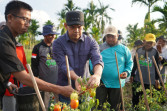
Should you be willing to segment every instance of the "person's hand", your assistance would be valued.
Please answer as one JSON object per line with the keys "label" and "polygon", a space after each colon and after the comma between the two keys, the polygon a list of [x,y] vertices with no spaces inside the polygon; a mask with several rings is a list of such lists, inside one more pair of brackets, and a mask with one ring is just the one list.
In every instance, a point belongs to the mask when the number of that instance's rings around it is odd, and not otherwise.
{"label": "person's hand", "polygon": [[18,92],[18,87],[14,84],[10,84],[7,88],[11,94],[12,92],[13,94],[13,90],[15,90],[15,92]]}
{"label": "person's hand", "polygon": [[101,76],[95,74],[93,75],[89,78],[89,80],[87,84],[87,88],[93,88],[99,86],[100,82]]}
{"label": "person's hand", "polygon": [[60,94],[66,97],[70,97],[71,93],[75,91],[74,90],[70,85],[66,86],[62,86],[61,91],[61,93]]}
{"label": "person's hand", "polygon": [[157,44],[156,47],[158,52],[161,53],[162,53],[162,46],[159,44]]}
{"label": "person's hand", "polygon": [[161,56],[159,56],[159,61],[162,61],[163,59],[163,57]]}
{"label": "person's hand", "polygon": [[120,78],[123,79],[127,78],[127,72],[123,72],[120,74]]}
{"label": "person's hand", "polygon": [[133,83],[134,79],[134,77],[132,75],[130,78],[130,82]]}
{"label": "person's hand", "polygon": [[[81,86],[82,80],[81,76],[80,78],[79,76],[75,81],[75,86],[77,91],[80,91],[81,90]],[[80,83],[79,84],[78,80],[79,82],[80,80]]]}

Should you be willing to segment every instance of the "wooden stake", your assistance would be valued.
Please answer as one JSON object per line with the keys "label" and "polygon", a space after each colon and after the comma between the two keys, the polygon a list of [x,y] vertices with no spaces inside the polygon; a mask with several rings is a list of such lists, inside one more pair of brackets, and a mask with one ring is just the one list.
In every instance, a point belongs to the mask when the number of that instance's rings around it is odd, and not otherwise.
{"label": "wooden stake", "polygon": [[65,55],[66,64],[67,72],[68,81],[68,85],[71,85],[71,78],[70,74],[69,65],[68,57],[69,56]]}
{"label": "wooden stake", "polygon": [[152,56],[153,61],[156,68],[156,70],[160,79],[161,82],[166,95],[167,97],[167,90],[166,89],[163,81],[159,70],[156,62],[154,56]]}
{"label": "wooden stake", "polygon": [[147,50],[146,52],[147,63],[148,65],[147,64],[148,68],[148,73],[150,86],[150,93],[152,99],[152,94],[151,81],[150,70],[149,65],[148,54]]}
{"label": "wooden stake", "polygon": [[35,79],[30,66],[28,63],[27,65],[26,65],[32,80],[34,88],[36,92],[38,98],[43,111],[46,111],[45,106],[40,93]]}
{"label": "wooden stake", "polygon": [[151,111],[150,110],[147,98],[145,89],[143,81],[142,73],[140,68],[138,56],[137,51],[136,53],[136,60],[139,73],[139,75],[141,83],[144,96],[146,106],[147,110],[147,111]]}
{"label": "wooden stake", "polygon": [[121,97],[122,101],[122,105],[123,111],[125,111],[124,106],[123,93],[123,91],[121,85],[120,77],[119,70],[117,57],[116,53],[115,51],[115,56],[117,68],[119,80],[120,88]]}

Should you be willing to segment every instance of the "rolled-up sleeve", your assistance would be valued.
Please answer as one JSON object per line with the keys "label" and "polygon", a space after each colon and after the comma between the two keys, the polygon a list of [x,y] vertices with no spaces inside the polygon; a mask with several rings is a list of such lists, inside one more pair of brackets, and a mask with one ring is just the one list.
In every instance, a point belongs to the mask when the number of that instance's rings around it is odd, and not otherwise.
{"label": "rolled-up sleeve", "polygon": [[91,46],[90,55],[91,53],[91,58],[90,58],[93,65],[93,68],[96,64],[100,64],[103,68],[104,67],[104,63],[103,63],[101,54],[100,53],[99,46],[95,40],[93,39],[92,38]]}
{"label": "rolled-up sleeve", "polygon": [[128,78],[131,74],[131,73],[133,66],[133,62],[131,54],[129,49],[126,47],[125,49],[126,53],[125,60],[125,67],[124,71],[127,71],[128,73]]}

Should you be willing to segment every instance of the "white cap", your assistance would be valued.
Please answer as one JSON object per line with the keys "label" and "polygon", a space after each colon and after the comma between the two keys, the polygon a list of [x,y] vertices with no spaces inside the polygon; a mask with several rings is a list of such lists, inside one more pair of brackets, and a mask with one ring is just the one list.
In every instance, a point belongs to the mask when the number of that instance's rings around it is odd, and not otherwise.
{"label": "white cap", "polygon": [[118,30],[113,26],[112,25],[108,26],[105,30],[104,33],[105,37],[107,34],[116,35],[118,34]]}

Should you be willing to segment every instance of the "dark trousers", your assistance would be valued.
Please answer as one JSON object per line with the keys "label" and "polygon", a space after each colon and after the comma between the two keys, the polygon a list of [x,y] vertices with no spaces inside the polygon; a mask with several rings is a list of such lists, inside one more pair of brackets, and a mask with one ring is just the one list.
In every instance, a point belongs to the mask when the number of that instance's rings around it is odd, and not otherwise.
{"label": "dark trousers", "polygon": [[120,107],[121,103],[121,99],[120,90],[119,88],[107,88],[103,85],[99,85],[101,86],[97,88],[96,91],[96,99],[99,99],[99,105],[98,110],[103,110],[103,103],[107,102],[111,105],[110,109],[112,110],[113,109],[116,111],[118,111]]}
{"label": "dark trousers", "polygon": [[[143,94],[143,91],[136,92],[136,89],[140,87],[141,83],[139,82],[134,81],[132,85],[132,103],[134,108],[137,104],[138,106],[139,100]],[[150,85],[146,84],[144,84],[145,89],[149,89],[150,87]]]}

